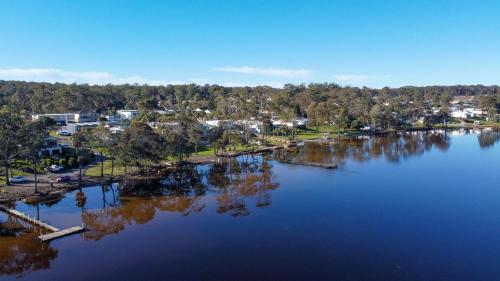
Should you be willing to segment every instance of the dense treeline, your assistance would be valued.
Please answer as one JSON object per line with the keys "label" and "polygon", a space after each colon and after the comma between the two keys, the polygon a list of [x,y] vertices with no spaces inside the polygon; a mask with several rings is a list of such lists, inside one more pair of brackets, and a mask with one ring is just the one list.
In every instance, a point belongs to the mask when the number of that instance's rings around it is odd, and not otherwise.
{"label": "dense treeline", "polygon": [[[315,127],[318,132],[321,126],[335,126],[337,134],[348,129],[361,129],[367,126],[374,130],[384,130],[403,126],[407,128],[419,124],[426,126],[441,122],[446,126],[450,118],[450,109],[455,96],[469,97],[464,104],[478,106],[490,121],[497,122],[500,105],[500,89],[496,86],[444,86],[389,88],[378,89],[345,87],[333,84],[286,85],[281,89],[266,87],[226,87],[215,85],[170,85],[166,86],[114,85],[98,86],[0,81],[0,145],[3,149],[0,158],[7,184],[14,160],[25,160],[33,164],[36,178],[36,167],[41,163],[39,152],[51,126],[48,119],[30,120],[29,115],[35,113],[56,113],[81,111],[111,114],[118,109],[138,109],[142,113],[121,134],[112,134],[109,128],[102,126],[90,131],[84,130],[72,136],[75,159],[81,171],[85,150],[92,150],[112,160],[112,168],[116,159],[124,168],[133,167],[140,171],[146,171],[166,159],[173,159],[182,162],[202,146],[210,146],[216,154],[227,149],[234,150],[239,146],[254,146],[271,134],[279,134],[294,139],[297,130],[289,126],[275,125],[271,121],[297,121],[299,117],[308,117],[308,127]],[[209,129],[202,127],[200,118],[217,118],[222,121]],[[252,123],[258,123],[260,129],[252,128]],[[170,114],[161,114],[154,110],[163,110]],[[103,176],[103,162],[101,162],[101,176]]]}
{"label": "dense treeline", "polygon": [[285,85],[284,89],[278,89],[264,86],[254,87],[226,87],[215,85],[197,85],[193,84],[185,85],[150,86],[144,85],[106,85],[102,86],[55,83],[57,84],[14,81],[0,81],[0,106],[7,105],[20,109],[28,114],[35,113],[46,113],[80,111],[90,111],[100,113],[105,113],[122,108],[142,110],[188,108],[203,108],[214,110],[221,101],[231,97],[251,99],[258,109],[278,111],[282,114],[307,115],[307,108],[312,103],[320,103],[332,100],[338,103],[352,103],[354,106],[348,110],[353,111],[352,115],[356,115],[356,111],[368,112],[374,104],[373,98],[385,100],[399,98],[409,101],[431,101],[435,103],[457,96],[498,96],[500,92],[500,87],[476,85],[468,86],[442,86],[385,88],[381,89],[342,87],[336,84]]}

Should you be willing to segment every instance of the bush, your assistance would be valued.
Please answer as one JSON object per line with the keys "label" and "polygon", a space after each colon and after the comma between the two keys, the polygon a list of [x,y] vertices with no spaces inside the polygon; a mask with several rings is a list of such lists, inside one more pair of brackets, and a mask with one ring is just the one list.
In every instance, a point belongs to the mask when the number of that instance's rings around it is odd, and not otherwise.
{"label": "bush", "polygon": [[351,124],[351,128],[354,129],[358,129],[360,126],[360,122],[356,119],[352,121]]}
{"label": "bush", "polygon": [[65,167],[67,166],[67,160],[65,158],[61,158],[59,161],[59,165]]}
{"label": "bush", "polygon": [[95,157],[91,150],[84,149],[86,150],[82,150],[80,154],[80,160],[82,164],[82,165],[86,165],[90,163],[94,160]]}
{"label": "bush", "polygon": [[46,158],[41,161],[41,166],[44,168],[51,166],[53,164],[53,160],[50,158]]}
{"label": "bush", "polygon": [[77,159],[74,157],[70,157],[68,161],[68,166],[73,167],[77,166]]}

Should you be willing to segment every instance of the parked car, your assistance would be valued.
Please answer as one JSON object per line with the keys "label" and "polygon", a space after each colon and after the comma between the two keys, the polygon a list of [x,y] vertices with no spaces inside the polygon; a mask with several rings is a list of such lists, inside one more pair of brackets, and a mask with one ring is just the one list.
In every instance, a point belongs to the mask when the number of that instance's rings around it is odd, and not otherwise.
{"label": "parked car", "polygon": [[71,133],[69,131],[65,130],[61,130],[57,131],[57,134],[61,136],[71,136]]}
{"label": "parked car", "polygon": [[49,167],[49,171],[54,172],[58,172],[64,169],[64,167],[62,166],[56,165],[52,165]]}
{"label": "parked car", "polygon": [[17,176],[10,178],[10,182],[13,183],[22,183],[27,181],[27,179],[23,176]]}
{"label": "parked car", "polygon": [[56,181],[56,182],[60,182],[60,183],[64,182],[68,182],[71,181],[71,177],[69,176],[61,176],[57,178]]}

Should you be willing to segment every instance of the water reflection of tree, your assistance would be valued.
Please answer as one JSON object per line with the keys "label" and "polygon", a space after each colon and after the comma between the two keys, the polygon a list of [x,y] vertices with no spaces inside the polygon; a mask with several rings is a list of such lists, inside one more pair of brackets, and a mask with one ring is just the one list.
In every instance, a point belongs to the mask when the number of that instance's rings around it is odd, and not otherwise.
{"label": "water reflection of tree", "polygon": [[477,139],[478,137],[478,142],[481,148],[488,148],[494,146],[499,140],[500,142],[500,131],[497,129],[493,130],[483,130],[478,134]]}
{"label": "water reflection of tree", "polygon": [[239,160],[235,158],[229,158],[219,163],[213,164],[208,173],[208,180],[210,184],[217,188],[217,194],[216,199],[218,204],[217,209],[217,213],[227,213],[233,216],[243,216],[251,214],[248,208],[248,198],[255,198],[255,206],[259,208],[266,207],[271,204],[269,192],[279,187],[279,183],[273,181],[272,166],[265,158],[247,158],[243,160]]}
{"label": "water reflection of tree", "polygon": [[7,222],[0,222],[0,275],[17,275],[21,276],[26,273],[32,271],[49,268],[51,261],[57,257],[58,252],[47,243],[42,243],[36,240],[37,232],[33,229],[27,229],[25,225],[13,217],[8,217]]}
{"label": "water reflection of tree", "polygon": [[82,219],[89,230],[83,234],[86,240],[98,240],[108,235],[120,232],[129,225],[146,223],[151,220],[160,212],[178,213],[185,216],[203,211],[206,206],[202,199],[209,192],[215,195],[217,204],[217,212],[223,214],[227,213],[233,216],[239,216],[248,215],[250,211],[247,205],[250,198],[254,198],[256,207],[265,207],[271,204],[269,191],[278,187],[278,183],[273,182],[272,166],[260,157],[256,158],[249,157],[242,159],[224,159],[205,168],[199,168],[195,166],[168,172],[161,179],[150,180],[146,183],[138,181],[133,186],[131,182],[120,192],[120,205],[113,207],[107,207],[97,211],[86,211],[82,213]]}
{"label": "water reflection of tree", "polygon": [[292,160],[327,164],[334,163],[341,165],[347,160],[352,160],[362,162],[382,157],[391,162],[398,162],[403,159],[413,156],[419,155],[433,148],[445,151],[450,147],[451,143],[450,139],[445,131],[430,131],[397,133],[397,132],[369,137],[344,137],[338,138],[329,143],[307,143],[302,147],[291,150],[282,150],[274,153],[275,160],[286,162]]}

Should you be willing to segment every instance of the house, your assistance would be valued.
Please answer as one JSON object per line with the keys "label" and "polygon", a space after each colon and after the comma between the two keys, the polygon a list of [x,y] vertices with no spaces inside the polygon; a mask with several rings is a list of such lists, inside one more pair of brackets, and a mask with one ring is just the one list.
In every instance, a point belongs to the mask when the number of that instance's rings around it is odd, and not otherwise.
{"label": "house", "polygon": [[292,121],[276,120],[272,120],[272,123],[273,127],[277,128],[278,127],[286,126],[290,128],[291,128],[295,127],[295,123]]}
{"label": "house", "polygon": [[450,113],[450,116],[454,118],[465,119],[471,118],[480,117],[483,115],[483,111],[479,109],[472,108],[468,107],[470,108],[465,108],[461,110],[454,108],[453,109]]}
{"label": "house", "polygon": [[303,117],[302,118],[298,118],[294,120],[295,125],[299,127],[303,126],[307,126],[308,122],[308,119]]}
{"label": "house", "polygon": [[181,124],[180,123],[175,121],[170,121],[172,122],[148,122],[148,124],[151,128],[156,129],[163,127],[169,127],[173,128],[180,127]]}
{"label": "house", "polygon": [[101,124],[98,122],[87,122],[83,123],[71,123],[66,126],[66,130],[71,134],[73,134],[79,131],[83,128],[91,128],[99,126]]}
{"label": "house", "polygon": [[140,114],[138,110],[117,110],[117,113],[124,119],[128,119],[128,120],[132,119]]}
{"label": "house", "polygon": [[52,137],[48,137],[44,139],[43,144],[43,148],[39,149],[39,154],[40,156],[45,155],[52,156],[56,154],[62,154],[62,147],[59,143],[56,138]]}
{"label": "house", "polygon": [[120,126],[112,126],[114,127],[109,127],[110,132],[113,134],[115,134],[120,133],[124,131],[124,128]]}
{"label": "house", "polygon": [[49,118],[55,121],[57,124],[62,125],[66,125],[70,123],[93,122],[97,121],[97,114],[95,113],[55,113],[51,114],[36,114],[32,115],[32,120],[37,120],[44,117]]}
{"label": "house", "polygon": [[115,114],[117,115],[106,115],[105,117],[108,123],[120,123],[122,120],[122,116],[119,114]]}
{"label": "house", "polygon": [[200,122],[205,126],[210,129],[211,128],[218,127],[220,122],[222,121],[219,120],[207,120]]}

